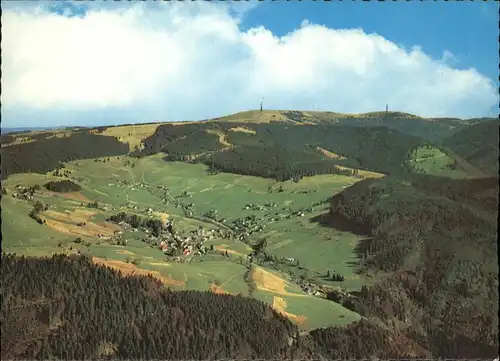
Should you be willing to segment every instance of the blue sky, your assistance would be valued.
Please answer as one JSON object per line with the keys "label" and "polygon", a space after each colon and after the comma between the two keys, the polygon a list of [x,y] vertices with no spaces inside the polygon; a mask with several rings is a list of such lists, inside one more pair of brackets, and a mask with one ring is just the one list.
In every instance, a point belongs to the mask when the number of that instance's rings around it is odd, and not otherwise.
{"label": "blue sky", "polygon": [[498,112],[498,2],[374,2],[253,1],[241,2],[84,2],[14,2],[2,2],[3,63],[2,126],[89,125],[175,120],[204,119],[258,107],[262,96],[267,109],[327,110],[350,113],[382,110],[388,102],[391,109],[427,116],[455,116],[459,117],[496,116]]}
{"label": "blue sky", "polygon": [[499,3],[494,1],[454,2],[414,1],[380,2],[376,1],[308,2],[265,1],[248,13],[242,24],[243,30],[263,24],[276,35],[281,36],[296,29],[304,19],[333,28],[361,28],[368,33],[376,33],[396,43],[408,48],[418,44],[423,51],[435,58],[440,58],[445,48],[457,57],[454,66],[460,69],[474,67],[481,73],[498,82],[499,47],[498,42],[498,15]]}

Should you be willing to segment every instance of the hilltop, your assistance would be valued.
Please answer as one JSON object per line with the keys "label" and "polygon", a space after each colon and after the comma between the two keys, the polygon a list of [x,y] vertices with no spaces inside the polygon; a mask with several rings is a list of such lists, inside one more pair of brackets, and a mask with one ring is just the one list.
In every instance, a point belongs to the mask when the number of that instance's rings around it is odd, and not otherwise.
{"label": "hilltop", "polygon": [[397,130],[403,133],[424,138],[430,141],[439,141],[462,129],[467,128],[469,124],[474,123],[477,119],[466,120],[455,118],[425,118],[412,114],[394,111],[383,112],[385,111],[354,114],[350,114],[325,111],[270,110],[251,110],[213,119],[212,121],[229,122],[262,123],[281,122],[291,124],[316,124],[329,125],[334,124],[341,125],[370,127],[375,126],[382,126]]}
{"label": "hilltop", "polygon": [[[60,166],[62,162],[83,159],[131,154],[137,157],[167,152],[167,160],[179,160],[206,164],[216,171],[220,171],[285,179],[317,174],[349,174],[367,172],[382,174],[406,171],[413,158],[420,159],[421,152],[415,151],[427,141],[436,144],[451,135],[470,126],[466,121],[446,119],[432,120],[395,112],[352,115],[324,112],[274,111],[250,111],[209,121],[177,123],[149,123],[107,127],[66,129],[58,131],[43,131],[2,135],[3,177],[16,173],[31,171],[43,173]],[[451,164],[454,154],[443,155],[441,167]],[[433,153],[427,157],[437,157],[440,153]]]}
{"label": "hilltop", "polygon": [[[184,125],[191,124],[201,124],[215,122],[243,123],[252,124],[282,123],[299,125],[303,124],[342,125],[368,127],[377,126],[382,126],[401,131],[402,133],[421,137],[430,141],[440,141],[449,136],[476,123],[492,120],[488,118],[470,119],[466,120],[457,118],[426,118],[407,113],[393,111],[350,114],[327,111],[270,110],[250,110],[211,119],[207,119],[199,121],[169,122],[155,122],[106,126],[100,126],[87,129],[96,132],[100,132],[120,138],[131,145],[131,151],[136,145],[140,147],[140,141],[153,134],[158,126],[164,124]],[[1,135],[2,145],[18,141],[26,140],[33,137],[41,139],[44,133],[47,137],[53,134],[70,134],[86,129],[82,127],[67,127],[55,129],[25,129],[6,133]]]}
{"label": "hilltop", "polygon": [[354,114],[342,113],[327,111],[310,111],[288,110],[249,110],[217,118],[211,119],[215,121],[230,122],[263,123],[277,122],[300,123],[318,124],[324,122],[334,123],[339,120],[344,119],[361,119],[380,118],[385,116],[390,117],[396,117],[404,119],[423,119],[415,115],[401,112],[374,112]]}

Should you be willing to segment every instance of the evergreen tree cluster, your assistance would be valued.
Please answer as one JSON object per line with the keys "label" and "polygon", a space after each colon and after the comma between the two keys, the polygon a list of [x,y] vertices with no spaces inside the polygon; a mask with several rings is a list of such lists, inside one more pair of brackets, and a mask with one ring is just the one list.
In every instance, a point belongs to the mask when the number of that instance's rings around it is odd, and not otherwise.
{"label": "evergreen tree cluster", "polygon": [[82,188],[80,185],[69,180],[63,180],[61,181],[51,181],[45,184],[45,188],[51,191],[58,192],[76,192],[81,190]]}
{"label": "evergreen tree cluster", "polygon": [[36,201],[32,209],[29,214],[29,217],[35,220],[40,224],[44,224],[46,220],[42,220],[42,219],[39,214],[43,211],[49,210],[48,209],[48,205],[40,201]]}
{"label": "evergreen tree cluster", "polygon": [[121,212],[116,215],[113,215],[108,218],[108,220],[116,223],[125,222],[129,224],[135,228],[143,227],[148,228],[152,231],[154,236],[158,237],[160,235],[162,227],[162,223],[160,219],[157,219],[142,217],[135,214],[130,215],[123,212]]}
{"label": "evergreen tree cluster", "polygon": [[326,278],[333,281],[338,282],[343,282],[345,278],[341,275],[335,272],[335,271],[331,273],[329,272],[331,271],[327,271]]}
{"label": "evergreen tree cluster", "polygon": [[171,156],[181,156],[197,154],[210,151],[216,151],[226,148],[219,140],[218,135],[209,133],[203,130],[191,134],[177,139],[164,146],[163,151],[167,153]]}
{"label": "evergreen tree cluster", "polygon": [[252,358],[279,359],[292,358],[297,348],[289,345],[289,338],[297,333],[297,326],[261,302],[247,298],[193,291],[171,292],[163,290],[159,281],[149,277],[121,277],[117,272],[107,268],[95,266],[86,257],[55,256],[49,259],[35,259],[17,258],[11,255],[2,255],[2,274],[5,278],[1,286],[2,302],[2,358],[63,359],[115,358],[124,359],[197,359]]}

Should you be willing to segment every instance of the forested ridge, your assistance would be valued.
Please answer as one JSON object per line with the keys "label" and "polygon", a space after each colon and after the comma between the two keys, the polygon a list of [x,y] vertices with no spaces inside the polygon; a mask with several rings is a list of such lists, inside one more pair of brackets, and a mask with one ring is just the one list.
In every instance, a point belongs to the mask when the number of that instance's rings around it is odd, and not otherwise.
{"label": "forested ridge", "polygon": [[297,334],[297,327],[284,317],[274,312],[262,302],[239,297],[192,291],[178,292],[163,291],[160,282],[148,277],[122,277],[111,269],[93,265],[86,257],[70,258],[63,256],[55,256],[50,259],[37,259],[15,258],[11,255],[2,255],[2,358],[71,359],[87,359],[108,356],[112,358],[181,359],[218,359],[228,357],[246,357],[283,358],[292,356],[294,348],[289,346],[289,338]]}
{"label": "forested ridge", "polygon": [[271,121],[292,124],[313,124],[332,125],[334,124],[348,126],[371,127],[381,126],[396,130],[402,133],[411,135],[426,139],[431,142],[438,142],[450,136],[460,130],[465,129],[471,124],[477,121],[484,121],[492,118],[469,119],[449,118],[424,118],[416,115],[395,111],[382,111],[359,114],[344,114],[327,111],[299,111],[293,110],[281,111],[271,110],[255,111],[242,112],[214,119],[215,121],[226,122],[245,122],[250,123]]}
{"label": "forested ridge", "polygon": [[1,148],[1,176],[3,180],[11,174],[20,173],[40,173],[44,174],[57,168],[62,167],[62,162],[75,160],[127,154],[129,150],[128,144],[123,143],[114,137],[92,134],[86,131],[83,131],[72,134],[67,137],[55,137],[47,138],[47,134],[36,134],[32,137],[38,138],[34,141],[6,146]]}
{"label": "forested ridge", "polygon": [[375,356],[389,358],[405,357],[412,354],[405,347],[394,343],[389,332],[365,321],[344,327],[314,330],[308,335],[300,336],[296,325],[260,301],[240,296],[218,295],[211,292],[187,291],[173,292],[164,289],[159,281],[151,277],[137,276],[123,276],[114,270],[93,264],[86,256],[55,255],[50,258],[28,258],[2,254],[1,359],[255,359],[283,359],[364,358]]}
{"label": "forested ridge", "polygon": [[[349,116],[332,118],[328,112],[306,114],[298,111],[281,112],[289,118],[289,122],[254,123],[242,122],[209,121],[180,124],[161,124],[153,135],[144,140],[144,149],[135,151],[134,156],[143,156],[163,152],[167,153],[166,160],[195,162],[206,164],[214,171],[218,171],[275,178],[279,180],[296,179],[306,176],[331,173],[352,175],[352,171],[337,166],[390,174],[407,171],[406,161],[411,151],[424,141],[439,142],[453,134],[443,143],[489,174],[498,169],[497,151],[498,137],[494,137],[493,121],[482,120],[477,122],[454,119],[427,119],[396,113],[375,113],[360,117]],[[59,137],[57,131],[1,135],[2,175],[4,180],[9,174],[28,172],[45,173],[60,167],[62,162],[74,160],[128,154],[128,145],[113,137],[100,134],[109,126],[90,129],[73,129],[69,136]],[[341,156],[333,159],[317,151],[318,147]],[[468,142],[467,136],[470,127],[474,141]],[[237,127],[247,128],[250,132],[233,131]],[[483,134],[488,136],[486,143],[481,143]],[[18,144],[13,143],[19,135],[21,140]]]}
{"label": "forested ridge", "polygon": [[409,114],[398,112],[377,112],[367,113],[360,115],[340,115],[329,112],[311,112],[290,111],[281,113],[294,122],[302,123],[309,122],[325,125],[338,124],[336,125],[363,127],[377,127],[381,126],[398,131],[402,133],[422,138],[432,142],[438,142],[460,130],[468,128],[469,124],[475,119],[465,120],[454,118],[424,118]]}
{"label": "forested ridge", "polygon": [[363,315],[379,317],[396,329],[403,329],[416,341],[436,357],[471,358],[488,358],[497,356],[498,344],[498,263],[497,257],[498,217],[498,178],[460,180],[420,175],[390,176],[380,180],[365,180],[357,183],[332,198],[331,209],[332,216],[343,217],[355,222],[371,234],[371,238],[360,245],[358,250],[364,270],[376,269],[390,272],[388,277],[381,282],[369,288],[364,287],[356,300],[354,308]]}
{"label": "forested ridge", "polygon": [[[400,173],[406,171],[405,163],[411,150],[417,147],[424,141],[420,138],[403,134],[397,131],[383,127],[360,127],[333,125],[293,125],[277,122],[265,124],[237,123],[233,122],[209,122],[178,126],[169,124],[159,126],[155,133],[144,141],[144,150],[135,152],[135,156],[142,156],[163,152],[167,153],[166,160],[173,160],[195,162],[206,164],[214,171],[218,171],[274,178],[278,180],[298,179],[302,177],[321,174],[354,172],[337,166],[386,173]],[[217,136],[212,132],[218,132],[229,146],[217,141]],[[318,151],[319,147],[336,155],[329,157]],[[238,127],[248,129],[246,132],[232,130]]]}

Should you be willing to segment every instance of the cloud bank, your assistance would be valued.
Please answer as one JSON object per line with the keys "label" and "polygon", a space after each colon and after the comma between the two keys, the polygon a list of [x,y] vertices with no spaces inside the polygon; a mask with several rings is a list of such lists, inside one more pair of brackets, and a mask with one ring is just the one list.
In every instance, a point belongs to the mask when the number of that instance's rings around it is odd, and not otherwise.
{"label": "cloud bank", "polygon": [[391,109],[426,116],[449,116],[470,117],[491,115],[498,101],[497,90],[493,82],[473,69],[459,70],[453,68],[456,58],[444,48],[442,59],[432,59],[417,47],[406,49],[376,34],[367,34],[361,29],[332,29],[304,21],[299,29],[279,38],[263,26],[242,32],[239,24],[246,9],[202,2],[190,3],[120,3],[128,5],[93,5],[78,16],[69,16],[71,11],[65,8],[62,16],[41,5],[12,7],[2,10],[2,110],[3,126],[73,125],[117,124],[127,122],[205,119],[243,110],[258,108],[263,96],[266,109],[328,110],[351,113],[382,110],[387,102]]}

